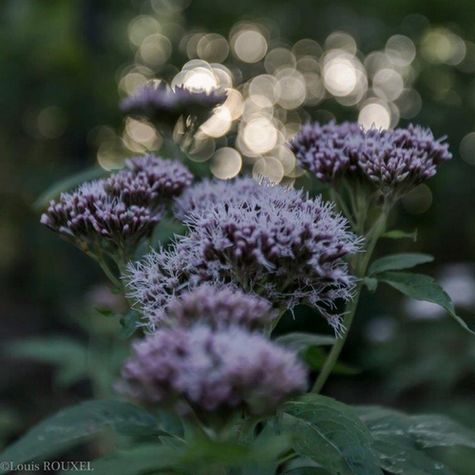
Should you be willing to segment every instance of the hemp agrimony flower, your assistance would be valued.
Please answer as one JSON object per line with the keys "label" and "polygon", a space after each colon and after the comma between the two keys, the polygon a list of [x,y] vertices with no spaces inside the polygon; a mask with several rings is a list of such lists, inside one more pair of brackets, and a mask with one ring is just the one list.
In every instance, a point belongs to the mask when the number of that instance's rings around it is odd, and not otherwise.
{"label": "hemp agrimony flower", "polygon": [[295,154],[300,165],[322,181],[337,185],[343,177],[349,182],[359,180],[374,185],[383,195],[397,198],[409,191],[415,186],[435,175],[439,164],[452,158],[444,139],[435,139],[430,129],[411,124],[406,128],[399,128],[392,130],[369,129],[364,131],[355,123],[332,123],[321,125],[317,123],[304,125],[289,145]]}
{"label": "hemp agrimony flower", "polygon": [[200,321],[215,329],[220,329],[232,326],[238,326],[253,330],[269,326],[275,318],[271,303],[265,299],[254,295],[245,293],[238,289],[227,286],[218,287],[204,284],[190,291],[184,293],[171,301],[166,311],[168,317],[173,323],[183,327],[193,325]]}
{"label": "hemp agrimony flower", "polygon": [[258,333],[252,333],[236,327],[215,331],[206,326],[198,325],[189,328],[180,328],[161,330],[134,344],[132,356],[124,364],[119,389],[124,393],[140,401],[150,403],[163,403],[186,402],[199,413],[207,413],[212,411],[246,409],[255,414],[270,413],[288,398],[306,388],[306,372],[294,353],[271,342]]}
{"label": "hemp agrimony flower", "polygon": [[102,253],[113,255],[118,251],[129,256],[141,239],[151,234],[155,226],[163,217],[167,200],[178,194],[191,183],[192,177],[187,168],[179,163],[165,160],[149,155],[144,157],[138,157],[128,160],[125,168],[106,179],[85,183],[72,192],[61,194],[58,200],[51,201],[40,222],[69,240],[85,252],[100,260]]}
{"label": "hemp agrimony flower", "polygon": [[187,215],[184,222],[189,228],[189,233],[176,241],[170,250],[150,254],[143,263],[130,267],[128,282],[132,296],[147,313],[159,307],[173,295],[174,289],[188,287],[194,282],[205,282],[235,285],[248,292],[254,293],[271,301],[282,310],[304,303],[317,307],[337,327],[338,319],[332,314],[339,299],[350,299],[354,281],[348,271],[344,257],[359,250],[359,241],[347,228],[347,220],[333,212],[333,205],[323,203],[319,198],[311,199],[302,192],[279,186],[268,186],[255,184],[255,194],[238,194],[234,188],[240,189],[242,182],[236,181],[228,184],[229,190],[219,201],[211,201]]}
{"label": "hemp agrimony flower", "polygon": [[225,196],[227,204],[235,200],[242,200],[242,196],[261,195],[263,192],[263,187],[254,179],[250,177],[239,177],[232,180],[211,180],[206,178],[200,182],[189,188],[180,196],[175,199],[173,210],[176,217],[181,220],[185,219],[188,214],[199,212],[205,212],[209,205],[219,203]]}
{"label": "hemp agrimony flower", "polygon": [[151,83],[140,88],[132,95],[124,99],[120,105],[123,112],[134,116],[145,117],[158,126],[159,129],[171,132],[181,116],[190,123],[184,125],[191,126],[195,128],[207,120],[214,108],[222,104],[226,98],[226,94],[220,90],[213,90],[209,92],[201,91],[193,91],[181,86],[171,87],[162,81],[158,85]]}

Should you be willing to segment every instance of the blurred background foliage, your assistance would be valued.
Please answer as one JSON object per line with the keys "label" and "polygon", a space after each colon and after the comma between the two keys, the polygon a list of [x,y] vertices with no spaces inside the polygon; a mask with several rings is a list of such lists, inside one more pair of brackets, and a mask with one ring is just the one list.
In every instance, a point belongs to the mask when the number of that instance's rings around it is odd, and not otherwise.
{"label": "blurred background foliage", "polygon": [[[385,240],[382,247],[395,252],[404,249],[434,253],[437,262],[427,269],[437,275],[469,322],[475,326],[475,184],[475,5],[472,0],[399,0],[325,1],[243,0],[230,4],[228,0],[66,1],[4,0],[0,7],[1,89],[0,128],[0,292],[2,356],[0,387],[0,443],[9,440],[58,407],[105,392],[107,368],[114,362],[107,345],[118,324],[94,309],[120,307],[92,262],[41,226],[35,200],[52,183],[97,164],[106,170],[120,167],[124,157],[161,147],[161,138],[148,123],[123,118],[118,108],[119,100],[150,79],[159,78],[190,87],[226,87],[228,100],[201,130],[189,151],[190,158],[219,178],[229,178],[241,172],[268,175],[272,180],[313,187],[295,168],[294,159],[284,145],[301,123],[311,119],[359,120],[362,124],[392,127],[413,121],[431,127],[437,136],[446,135],[455,157],[428,185],[420,185],[403,202],[398,211],[398,228],[418,232],[417,242]],[[411,411],[448,413],[475,427],[475,341],[431,305],[403,301],[388,289],[378,289],[376,296],[366,295],[343,359],[357,374],[334,376],[327,391],[345,402],[385,404]],[[317,326],[316,317],[301,309],[301,319],[287,324],[302,329]],[[99,340],[92,355],[88,342],[90,321]],[[471,473],[462,454],[455,453],[459,473]],[[87,374],[91,367],[104,369],[102,376]],[[41,336],[49,337],[46,347],[34,340]],[[43,365],[30,358],[40,354]]]}

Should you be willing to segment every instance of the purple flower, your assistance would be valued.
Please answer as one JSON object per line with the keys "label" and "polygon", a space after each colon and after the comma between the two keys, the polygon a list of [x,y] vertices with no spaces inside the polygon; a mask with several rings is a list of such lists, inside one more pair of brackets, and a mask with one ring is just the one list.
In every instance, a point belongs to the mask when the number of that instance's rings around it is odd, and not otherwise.
{"label": "purple flower", "polygon": [[329,183],[333,182],[346,174],[354,173],[357,169],[358,153],[361,138],[363,133],[359,125],[355,123],[345,122],[341,124],[331,122],[324,125],[317,123],[304,125],[290,143],[290,148],[294,153],[301,167],[308,170],[320,180]]}
{"label": "purple flower", "polygon": [[400,128],[393,130],[385,130],[369,129],[365,133],[358,161],[359,168],[370,181],[374,183],[385,193],[395,193],[402,194],[435,175],[439,164],[452,158],[451,154],[448,150],[448,145],[441,139],[436,140],[430,130],[419,126],[409,125],[406,129]]}
{"label": "purple flower", "polygon": [[265,299],[251,294],[247,294],[238,289],[227,286],[218,287],[205,284],[184,293],[171,301],[166,310],[166,315],[173,323],[183,327],[193,325],[199,322],[205,323],[213,329],[221,329],[235,325],[253,330],[267,326],[275,319],[271,303]]}
{"label": "purple flower", "polygon": [[194,122],[202,123],[206,120],[215,107],[222,104],[226,98],[226,94],[220,90],[214,90],[210,92],[199,91],[195,92],[179,86],[172,89],[166,83],[162,82],[157,85],[152,84],[148,84],[138,89],[136,93],[124,99],[121,103],[121,108],[124,113],[136,116],[145,117],[158,125],[168,129],[172,129],[180,117],[192,117]]}
{"label": "purple flower", "polygon": [[332,314],[339,299],[348,300],[351,296],[354,280],[349,274],[344,257],[359,250],[360,242],[347,228],[347,220],[334,213],[332,205],[323,203],[320,199],[310,199],[302,192],[279,186],[260,186],[258,193],[238,196],[232,188],[241,186],[239,182],[229,183],[229,189],[220,201],[208,203],[206,209],[197,209],[184,220],[190,230],[188,235],[179,238],[169,251],[150,255],[143,264],[131,267],[128,282],[133,297],[137,298],[138,304],[147,311],[160,307],[164,299],[168,299],[171,292],[168,288],[165,296],[163,285],[163,273],[180,262],[178,266],[182,282],[209,283],[235,285],[247,292],[254,293],[269,300],[282,309],[291,308],[300,303],[306,303],[319,309],[337,327],[338,321]]}
{"label": "purple flower", "polygon": [[152,207],[163,203],[164,200],[177,196],[182,193],[184,189],[192,184],[193,176],[186,166],[177,161],[159,158],[151,154],[142,156],[134,157],[126,161],[126,167],[110,177],[105,184],[106,191],[113,196],[119,196],[124,202],[134,204],[143,204]]}
{"label": "purple flower", "polygon": [[205,211],[209,205],[213,205],[221,201],[225,196],[227,204],[235,200],[241,200],[243,196],[258,195],[262,193],[263,187],[257,181],[250,177],[240,177],[229,181],[214,179],[205,179],[193,186],[189,188],[179,197],[175,199],[173,210],[175,215],[178,219],[183,220],[191,213],[199,211]]}
{"label": "purple flower", "polygon": [[192,182],[192,176],[186,167],[178,162],[158,158],[152,155],[128,159],[125,168],[106,179],[83,184],[75,191],[68,193],[62,193],[57,201],[51,201],[47,209],[41,218],[41,223],[71,240],[85,252],[93,254],[100,250],[113,252],[116,247],[129,252],[142,238],[150,235],[156,225],[163,217],[167,200],[177,195]]}
{"label": "purple flower", "polygon": [[132,243],[136,244],[141,238],[151,233],[154,227],[161,219],[163,215],[163,208],[153,210],[139,204],[127,204],[118,197],[111,196],[106,192],[103,180],[83,184],[73,193],[62,193],[58,201],[51,201],[46,211],[41,218],[41,223],[71,240],[86,252],[97,250],[101,240],[111,243],[123,248]]}
{"label": "purple flower", "polygon": [[339,178],[346,178],[350,180],[359,180],[376,185],[377,189],[386,195],[400,196],[424,181],[435,175],[439,164],[452,158],[444,138],[436,140],[430,130],[419,126],[410,125],[406,128],[390,130],[369,129],[364,131],[355,123],[343,123],[338,125],[333,122],[325,125],[315,124],[306,124],[291,142],[290,146],[301,166],[309,171],[322,181],[334,184],[338,183]]}
{"label": "purple flower", "polygon": [[125,394],[146,403],[165,403],[185,401],[200,413],[208,413],[212,411],[246,409],[255,414],[270,413],[293,394],[306,390],[306,372],[294,353],[278,346],[259,334],[246,331],[237,327],[233,327],[215,332],[206,326],[198,325],[187,329],[180,328],[159,331],[134,344],[132,356],[125,362],[122,372],[122,379],[119,388]]}

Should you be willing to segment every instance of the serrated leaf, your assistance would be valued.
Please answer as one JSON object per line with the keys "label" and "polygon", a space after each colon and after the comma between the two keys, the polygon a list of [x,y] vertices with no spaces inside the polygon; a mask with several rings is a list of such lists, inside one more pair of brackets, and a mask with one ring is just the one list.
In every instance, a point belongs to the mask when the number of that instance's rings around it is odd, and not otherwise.
{"label": "serrated leaf", "polygon": [[449,296],[437,282],[431,277],[426,275],[401,272],[391,272],[387,271],[378,275],[378,280],[391,286],[405,295],[411,298],[431,302],[440,306],[466,330],[475,335],[475,331],[471,330],[463,319],[456,314],[455,308],[453,303]]}
{"label": "serrated leaf", "polygon": [[372,446],[373,440],[369,431],[359,419],[352,408],[333,399],[318,395],[308,394],[298,400],[287,403],[283,408],[282,429],[293,436],[293,448],[300,455],[310,458],[332,473],[338,473],[342,475],[382,475],[378,461]]}
{"label": "serrated leaf", "polygon": [[41,338],[32,338],[25,340],[14,342],[7,346],[7,350],[10,355],[20,358],[29,358],[47,364],[55,365],[57,369],[55,376],[56,381],[59,385],[64,387],[75,383],[86,377],[88,372],[87,364],[87,349],[84,345],[77,341],[63,336],[53,336]]}
{"label": "serrated leaf", "polygon": [[[63,410],[40,423],[0,454],[0,460],[8,461],[15,465],[33,460],[38,461],[59,453],[109,428],[119,432],[130,433],[149,433],[160,432],[156,426],[156,420],[151,414],[129,403],[116,400],[105,400],[103,401],[88,401]],[[0,474],[6,472],[0,470]]]}
{"label": "serrated leaf", "polygon": [[281,336],[277,337],[275,341],[279,344],[288,348],[296,352],[300,352],[312,346],[332,346],[335,342],[335,338],[331,336],[327,335],[314,334],[301,332],[294,332]]}
{"label": "serrated leaf", "polygon": [[55,183],[39,196],[33,205],[34,209],[40,210],[48,206],[49,202],[57,198],[62,193],[70,190],[85,182],[100,178],[108,174],[108,172],[99,166],[94,166],[89,168]]}
{"label": "serrated leaf", "polygon": [[370,266],[368,271],[369,275],[372,275],[387,271],[407,269],[412,268],[418,265],[431,262],[435,259],[430,254],[414,253],[401,253],[399,254],[394,254],[382,257],[374,261]]}
{"label": "serrated leaf", "polygon": [[392,230],[388,231],[382,235],[382,237],[392,239],[412,239],[414,242],[418,240],[417,239],[418,233],[416,228],[413,232],[409,232],[401,230]]}

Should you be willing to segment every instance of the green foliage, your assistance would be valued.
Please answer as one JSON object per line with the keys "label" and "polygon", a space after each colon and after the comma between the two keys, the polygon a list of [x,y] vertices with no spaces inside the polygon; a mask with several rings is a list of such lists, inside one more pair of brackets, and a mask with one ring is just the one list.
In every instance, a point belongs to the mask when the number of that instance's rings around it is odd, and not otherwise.
{"label": "green foliage", "polygon": [[293,332],[276,338],[276,342],[284,346],[297,352],[304,350],[311,346],[326,346],[334,344],[335,338],[331,336],[327,335],[314,334],[299,332]]}
{"label": "green foliage", "polygon": [[1,460],[10,462],[15,465],[34,460],[38,461],[59,453],[88,439],[107,429],[111,429],[126,434],[154,434],[159,433],[155,418],[145,411],[131,404],[115,400],[104,400],[100,401],[88,401],[63,410],[40,423],[3,452],[0,456]]}
{"label": "green foliage", "polygon": [[14,342],[7,346],[7,352],[14,357],[23,358],[30,358],[40,362],[56,366],[55,381],[60,387],[67,387],[87,377],[89,364],[88,359],[88,348],[81,343],[73,339],[64,336],[52,337],[35,338]]}
{"label": "green foliage", "polygon": [[284,406],[281,421],[282,430],[291,434],[293,438],[293,447],[297,454],[308,457],[332,473],[344,475],[382,475],[377,458],[373,450],[373,440],[369,431],[360,420],[352,408],[331,398],[312,394],[308,394],[296,401],[289,402]]}
{"label": "green foliage", "polygon": [[408,232],[401,230],[391,230],[386,232],[381,236],[384,238],[399,240],[400,239],[410,239],[414,241],[414,242],[417,241],[418,233],[417,229],[416,229],[412,232]]}
{"label": "green foliage", "polygon": [[432,277],[421,274],[417,274],[401,272],[384,272],[378,275],[378,280],[391,286],[405,295],[411,298],[430,302],[440,306],[466,330],[475,335],[475,332],[471,330],[463,319],[457,315],[454,305],[448,294],[443,289]]}
{"label": "green foliage", "polygon": [[434,460],[424,449],[436,447],[446,447],[459,446],[475,448],[475,433],[447,417],[438,415],[426,415],[410,416],[397,411],[376,407],[357,407],[355,409],[370,431],[375,441],[375,448],[380,457],[381,465],[388,473],[415,475],[439,473],[445,475],[454,473],[438,460]]}
{"label": "green foliage", "polygon": [[432,262],[434,259],[432,255],[417,253],[402,253],[398,254],[388,255],[374,261],[369,267],[368,274],[372,275],[387,271],[406,269],[414,267],[421,264]]}
{"label": "green foliage", "polygon": [[[323,366],[326,360],[327,356],[325,352],[320,348],[316,346],[310,346],[301,354],[307,366],[314,370],[320,370]],[[333,368],[333,373],[343,375],[355,375],[361,371],[356,368],[354,368],[341,362],[337,362]]]}

